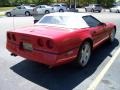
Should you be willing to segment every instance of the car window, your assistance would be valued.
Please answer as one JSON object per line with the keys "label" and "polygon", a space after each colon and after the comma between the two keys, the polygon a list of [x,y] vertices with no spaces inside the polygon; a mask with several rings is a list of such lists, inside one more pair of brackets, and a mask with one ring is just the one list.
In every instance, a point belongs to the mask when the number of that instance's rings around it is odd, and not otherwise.
{"label": "car window", "polygon": [[59,7],[61,5],[54,5],[55,7]]}
{"label": "car window", "polygon": [[22,8],[19,6],[15,8],[20,9]]}
{"label": "car window", "polygon": [[97,7],[101,7],[101,5],[94,5]]}
{"label": "car window", "polygon": [[25,7],[21,7],[21,9],[25,9]]}
{"label": "car window", "polygon": [[87,24],[91,27],[95,27],[99,25],[100,25],[101,22],[92,16],[90,15],[88,16],[84,16],[83,18]]}
{"label": "car window", "polygon": [[45,6],[41,6],[41,8],[45,8]]}

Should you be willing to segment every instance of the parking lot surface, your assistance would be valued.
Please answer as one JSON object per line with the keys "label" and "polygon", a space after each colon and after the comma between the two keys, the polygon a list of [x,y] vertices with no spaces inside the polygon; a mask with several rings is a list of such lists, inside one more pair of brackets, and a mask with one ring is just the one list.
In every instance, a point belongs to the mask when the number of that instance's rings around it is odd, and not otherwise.
{"label": "parking lot surface", "polygon": [[[120,14],[103,12],[104,13],[89,13],[96,17],[100,20],[106,22],[112,22],[116,24],[117,26],[117,31],[116,38],[113,44],[111,46],[107,43],[104,44],[100,47],[95,50],[94,51],[92,55],[91,59],[87,67],[83,68],[78,68],[73,65],[74,64],[69,64],[58,67],[57,67],[50,69],[47,66],[24,59],[26,58],[18,57],[20,56],[14,57],[10,56],[10,51],[9,53],[6,49],[6,32],[9,30],[14,30],[17,28],[34,25],[33,24],[33,17],[4,17],[0,18],[0,90],[49,90],[77,90],[87,90],[95,80],[108,63],[111,59],[116,53],[119,48],[120,36],[120,30],[119,32],[120,26],[120,19],[119,21]],[[120,72],[119,67],[120,69],[120,61],[119,59],[120,55],[118,55],[108,70],[101,79],[97,86],[96,86],[95,90],[120,90],[120,84],[119,86],[120,81],[120,77],[119,76]]]}

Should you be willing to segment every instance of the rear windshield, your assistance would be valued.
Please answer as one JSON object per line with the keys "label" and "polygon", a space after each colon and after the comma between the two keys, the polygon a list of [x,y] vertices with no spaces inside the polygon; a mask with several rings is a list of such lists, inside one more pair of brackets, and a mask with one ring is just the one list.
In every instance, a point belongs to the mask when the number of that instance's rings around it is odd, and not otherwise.
{"label": "rear windshield", "polygon": [[82,17],[76,16],[45,16],[45,17],[41,19],[38,23],[41,24],[48,24],[61,25],[71,28],[84,28],[88,27],[87,23],[84,21]]}

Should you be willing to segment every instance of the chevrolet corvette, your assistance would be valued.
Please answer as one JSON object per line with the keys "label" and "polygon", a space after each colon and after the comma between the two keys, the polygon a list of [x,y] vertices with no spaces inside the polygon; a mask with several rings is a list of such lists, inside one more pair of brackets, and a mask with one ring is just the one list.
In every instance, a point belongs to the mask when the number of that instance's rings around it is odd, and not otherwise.
{"label": "chevrolet corvette", "polygon": [[113,42],[115,38],[116,30],[116,25],[112,23],[104,23],[100,21],[91,15],[83,13],[67,12],[62,13],[56,12],[58,13],[51,13],[44,16],[33,26],[26,27],[17,29],[13,31],[13,30],[7,32],[7,38],[6,47],[11,53],[11,55],[16,56],[20,56],[28,59],[29,60],[35,61],[49,66],[52,67],[67,63],[73,61],[75,61],[78,66],[84,67],[88,64],[91,55],[94,48],[99,46],[106,41]]}

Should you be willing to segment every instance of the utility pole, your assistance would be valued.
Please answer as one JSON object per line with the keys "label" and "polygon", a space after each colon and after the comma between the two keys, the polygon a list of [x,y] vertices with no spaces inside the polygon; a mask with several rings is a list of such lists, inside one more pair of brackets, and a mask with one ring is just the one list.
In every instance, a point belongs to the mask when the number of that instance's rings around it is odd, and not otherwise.
{"label": "utility pole", "polygon": [[71,8],[71,0],[69,0],[69,8]]}
{"label": "utility pole", "polygon": [[74,8],[76,11],[76,0],[74,0]]}

